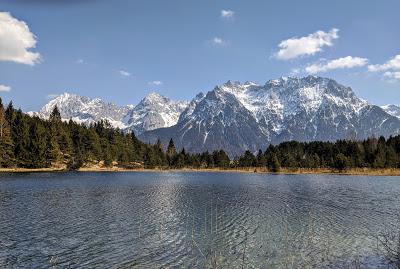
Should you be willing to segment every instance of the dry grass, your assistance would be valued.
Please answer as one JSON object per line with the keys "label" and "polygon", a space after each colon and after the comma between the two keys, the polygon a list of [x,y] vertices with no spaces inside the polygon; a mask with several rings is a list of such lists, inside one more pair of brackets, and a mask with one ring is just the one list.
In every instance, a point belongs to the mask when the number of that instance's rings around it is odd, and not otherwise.
{"label": "dry grass", "polygon": [[[173,169],[162,167],[148,169],[146,168],[125,168],[116,166],[110,167],[96,165],[91,166],[86,166],[79,169],[80,172],[218,172],[241,173],[260,173],[283,174],[323,174],[346,175],[360,175],[383,176],[400,176],[400,168],[384,168],[380,169],[368,168],[353,168],[342,171],[335,170],[327,168],[281,168],[279,172],[272,172],[266,168],[255,167],[239,168],[191,168]],[[49,168],[37,168],[33,169],[27,168],[0,168],[0,172],[8,173],[17,172],[15,173],[30,172],[56,172],[69,171],[64,167],[51,167]]]}

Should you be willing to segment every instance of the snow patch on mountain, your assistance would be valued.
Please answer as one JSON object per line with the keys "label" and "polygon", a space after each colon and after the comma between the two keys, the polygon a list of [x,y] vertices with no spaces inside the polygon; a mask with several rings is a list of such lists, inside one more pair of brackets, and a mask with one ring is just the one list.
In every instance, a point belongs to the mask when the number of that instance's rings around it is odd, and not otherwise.
{"label": "snow patch on mountain", "polygon": [[391,105],[385,105],[380,107],[389,114],[398,118],[400,118],[400,105],[399,105],[389,104]]}
{"label": "snow patch on mountain", "polygon": [[283,77],[268,81],[263,85],[252,82],[229,81],[216,87],[207,93],[197,95],[188,105],[179,118],[177,125],[172,127],[145,133],[142,137],[145,141],[151,141],[160,137],[164,143],[172,137],[176,144],[188,150],[198,152],[223,148],[232,155],[239,154],[246,150],[257,150],[264,147],[270,143],[274,144],[290,140],[306,141],[319,140],[330,141],[352,137],[356,137],[360,139],[373,135],[387,135],[399,133],[400,121],[379,108],[356,96],[350,87],[344,86],[331,79],[313,76],[301,77]]}
{"label": "snow patch on mountain", "polygon": [[46,119],[49,117],[55,106],[57,106],[63,120],[67,121],[71,119],[75,122],[88,125],[103,120],[107,120],[114,128],[118,128],[122,130],[133,131],[140,133],[157,128],[168,127],[177,123],[180,113],[187,107],[187,102],[176,102],[171,100],[156,93],[151,93],[144,98],[137,106],[132,105],[122,106],[118,106],[112,103],[106,103],[99,98],[91,99],[91,98],[69,93],[64,93],[57,96],[46,104],[39,112],[28,112],[28,114],[37,116]]}
{"label": "snow patch on mountain", "polygon": [[107,120],[116,128],[123,129],[127,127],[123,119],[131,108],[131,106],[120,107],[112,103],[103,102],[100,98],[91,99],[91,98],[69,93],[63,93],[50,101],[38,112],[30,112],[31,115],[35,115],[45,119],[49,117],[55,106],[57,106],[63,120],[72,120],[78,123],[89,124],[102,120]]}

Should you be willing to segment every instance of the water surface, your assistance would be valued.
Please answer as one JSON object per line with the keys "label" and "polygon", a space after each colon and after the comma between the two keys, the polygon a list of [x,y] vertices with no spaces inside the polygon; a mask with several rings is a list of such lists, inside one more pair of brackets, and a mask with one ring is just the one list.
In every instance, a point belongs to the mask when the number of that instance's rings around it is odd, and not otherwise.
{"label": "water surface", "polygon": [[389,268],[375,236],[384,230],[392,229],[397,220],[400,207],[400,178],[394,177],[312,175],[282,175],[227,173],[183,173],[122,172],[118,173],[56,173],[0,174],[0,267],[9,268],[273,268],[356,268],[360,264],[362,268]]}

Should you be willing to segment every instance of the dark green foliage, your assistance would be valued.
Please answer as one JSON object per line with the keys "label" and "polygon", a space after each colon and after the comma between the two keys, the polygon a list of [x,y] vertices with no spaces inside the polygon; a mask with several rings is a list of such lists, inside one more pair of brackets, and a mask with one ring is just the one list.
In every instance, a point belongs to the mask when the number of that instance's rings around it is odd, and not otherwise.
{"label": "dark green foliage", "polygon": [[275,172],[279,172],[281,167],[281,166],[277,157],[275,154],[273,154],[271,159],[270,166],[271,171]]}
{"label": "dark green foliage", "polygon": [[12,138],[11,135],[11,129],[9,123],[7,119],[7,116],[3,106],[1,98],[0,99],[0,167],[8,167],[12,165],[14,161],[13,144]]}
{"label": "dark green foliage", "polygon": [[350,162],[346,156],[342,153],[338,153],[340,154],[337,154],[334,160],[334,168],[339,169],[337,170],[342,171],[346,169],[350,166]]}
{"label": "dark green foliage", "polygon": [[61,123],[61,118],[62,120],[58,107],[56,106],[55,105],[50,115],[49,120],[50,121],[56,123]]}
{"label": "dark green foliage", "polygon": [[220,151],[214,151],[213,154],[213,164],[218,167],[224,168],[228,168],[230,165],[230,160],[228,156],[223,150],[218,150]]}
{"label": "dark green foliage", "polygon": [[172,166],[173,166],[175,161],[176,155],[176,149],[173,141],[172,138],[171,138],[168,145],[166,155],[167,153],[167,160],[169,165]]}
{"label": "dark green foliage", "polygon": [[20,167],[27,167],[30,162],[31,164],[30,157],[31,156],[29,148],[30,140],[29,134],[30,124],[29,122],[30,118],[23,114],[21,110],[17,110],[16,113],[15,119],[11,126],[12,132],[12,137],[14,144],[14,154],[16,161],[16,165]]}
{"label": "dark green foliage", "polygon": [[398,168],[400,159],[400,135],[387,138],[370,138],[363,141],[345,140],[339,140],[335,142],[300,142],[292,141],[284,142],[278,145],[270,145],[265,151],[259,150],[255,156],[253,152],[247,151],[241,156],[237,156],[232,161],[222,149],[213,152],[189,153],[183,148],[178,151],[172,138],[169,143],[165,152],[160,140],[154,145],[142,143],[133,133],[128,134],[114,128],[106,121],[101,121],[90,126],[85,126],[71,121],[63,122],[58,108],[54,107],[48,121],[23,114],[21,110],[15,110],[11,101],[5,110],[0,98],[0,167],[18,167],[35,168],[59,166],[65,166],[71,169],[76,169],[85,165],[104,163],[105,166],[111,167],[116,164],[122,167],[132,168],[136,167],[155,168],[181,168],[185,167],[196,168],[264,167],[277,173],[281,168],[328,168],[342,170],[358,167],[383,168]]}
{"label": "dark green foliage", "polygon": [[238,161],[238,165],[241,167],[252,167],[257,166],[257,160],[255,156],[248,150],[246,151],[245,151],[244,155],[240,157]]}
{"label": "dark green foliage", "polygon": [[47,147],[48,142],[46,139],[46,130],[42,121],[37,118],[33,118],[33,122],[30,126],[29,135],[29,163],[26,164],[30,168],[41,168],[46,167],[48,162],[46,157]]}

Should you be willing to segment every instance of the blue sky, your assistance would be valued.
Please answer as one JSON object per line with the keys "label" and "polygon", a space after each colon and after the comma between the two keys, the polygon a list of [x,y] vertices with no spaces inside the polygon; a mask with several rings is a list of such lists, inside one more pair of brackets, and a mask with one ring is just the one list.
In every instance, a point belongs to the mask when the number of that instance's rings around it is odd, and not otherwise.
{"label": "blue sky", "polygon": [[[99,97],[118,104],[135,104],[147,93],[155,91],[174,99],[192,99],[199,91],[207,91],[228,80],[251,81],[262,83],[281,76],[314,74],[333,78],[341,83],[352,87],[359,96],[375,104],[400,103],[400,55],[400,18],[400,1],[269,1],[257,1],[211,0],[207,1],[181,0],[162,1],[148,0],[1,0],[0,8],[0,96],[7,101],[11,100],[25,111],[38,109],[53,95],[68,91],[92,97]],[[18,29],[24,22],[28,28]]]}

